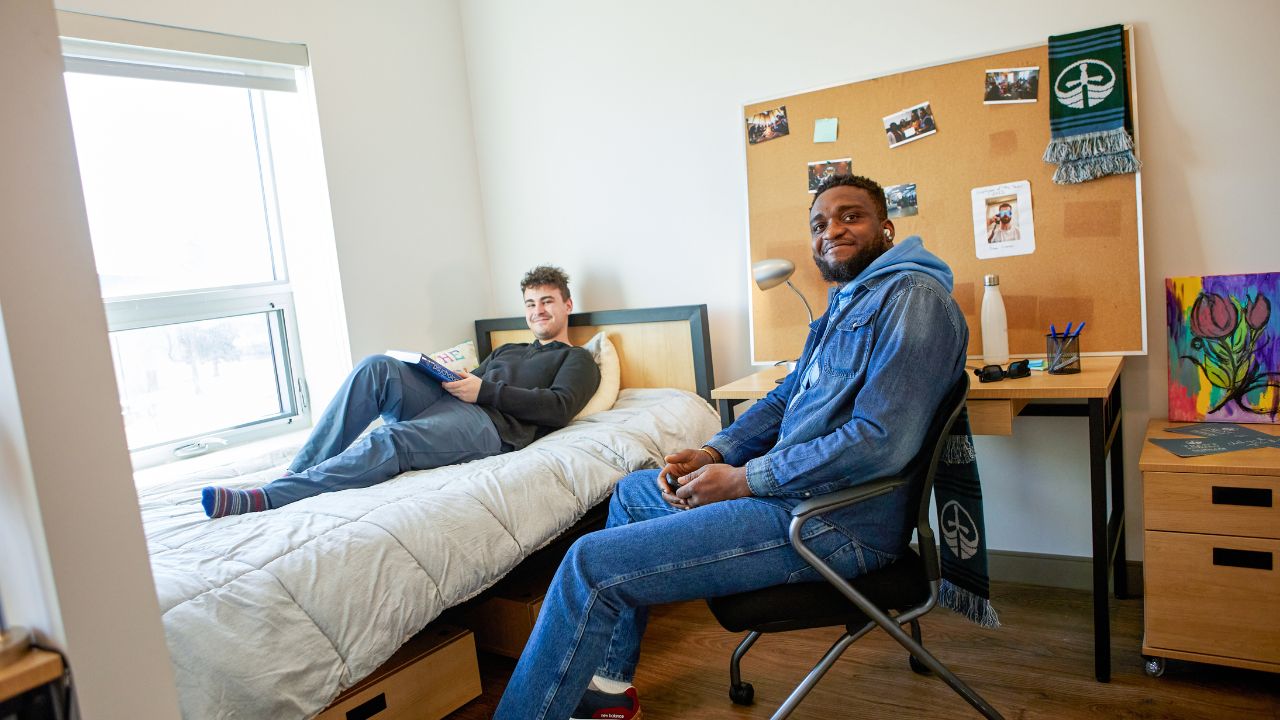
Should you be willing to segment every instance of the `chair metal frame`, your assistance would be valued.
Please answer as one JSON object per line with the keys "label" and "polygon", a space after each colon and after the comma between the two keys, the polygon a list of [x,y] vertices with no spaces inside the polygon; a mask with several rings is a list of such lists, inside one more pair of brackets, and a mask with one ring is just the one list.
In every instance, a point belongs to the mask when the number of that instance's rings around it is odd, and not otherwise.
{"label": "chair metal frame", "polygon": [[[930,498],[936,469],[949,432],[964,406],[969,384],[967,373],[954,383],[933,419],[921,450],[900,474],[812,498],[793,508],[789,529],[789,540],[798,553],[870,620],[855,632],[846,631],[830,648],[772,716],[772,720],[787,718],[851,644],[878,626],[910,652],[916,672],[932,671],[987,719],[1002,720],[1002,716],[983,698],[954,674],[922,645],[918,618],[933,609],[938,601],[940,582],[940,557],[929,519]],[[916,519],[918,544],[929,586],[929,599],[892,616],[867,598],[805,545],[801,538],[801,530],[809,519],[883,495],[909,484],[921,474],[920,462],[930,441],[933,447],[922,477]],[[730,661],[731,697],[738,703],[742,695],[740,660],[763,633],[752,630],[736,648]],[[910,624],[911,635],[903,631],[902,624]],[[752,693],[746,692],[747,703]]]}

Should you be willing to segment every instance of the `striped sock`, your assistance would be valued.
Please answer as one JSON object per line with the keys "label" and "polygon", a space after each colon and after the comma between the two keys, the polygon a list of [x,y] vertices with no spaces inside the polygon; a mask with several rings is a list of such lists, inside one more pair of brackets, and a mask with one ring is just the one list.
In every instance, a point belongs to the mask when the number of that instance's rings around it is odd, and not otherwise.
{"label": "striped sock", "polygon": [[270,509],[269,500],[264,489],[260,488],[242,490],[238,489],[211,486],[203,488],[201,494],[202,505],[207,515],[211,518],[217,518],[229,515],[264,511]]}

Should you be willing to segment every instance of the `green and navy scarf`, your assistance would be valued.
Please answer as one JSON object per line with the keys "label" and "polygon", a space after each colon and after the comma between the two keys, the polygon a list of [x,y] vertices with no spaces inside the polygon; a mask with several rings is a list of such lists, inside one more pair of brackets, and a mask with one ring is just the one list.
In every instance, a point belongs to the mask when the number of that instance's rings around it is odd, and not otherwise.
{"label": "green and navy scarf", "polygon": [[1060,164],[1052,179],[1059,184],[1079,183],[1108,175],[1136,172],[1140,165],[1133,152],[1126,77],[1126,63],[1121,24],[1108,27],[1049,37],[1049,76],[1053,79],[1050,106],[1051,139],[1043,157],[1045,162]]}
{"label": "green and navy scarf", "polygon": [[985,627],[1000,627],[999,618],[990,601],[986,538],[981,489],[967,408],[963,408],[952,427],[935,474],[934,491],[941,537],[941,568],[942,580],[939,595],[940,604]]}

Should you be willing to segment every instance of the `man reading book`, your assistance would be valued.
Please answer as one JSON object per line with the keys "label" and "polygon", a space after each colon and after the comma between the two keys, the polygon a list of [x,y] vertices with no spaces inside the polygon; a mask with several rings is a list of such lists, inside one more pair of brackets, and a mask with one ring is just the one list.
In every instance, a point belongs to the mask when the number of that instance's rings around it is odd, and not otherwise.
{"label": "man reading book", "polygon": [[[536,339],[533,343],[509,343],[492,352],[473,373],[461,372],[459,381],[438,382],[417,366],[383,355],[368,356],[358,364],[324,412],[285,475],[262,488],[245,489],[204,487],[201,504],[210,517],[268,510],[320,493],[375,485],[408,470],[427,469],[474,460],[522,448],[551,431],[566,426],[587,403],[599,384],[599,371],[589,351],[568,343],[568,318],[573,308],[566,273],[552,265],[530,269],[521,282],[527,323]],[[386,423],[360,438],[361,433],[380,415]]]}

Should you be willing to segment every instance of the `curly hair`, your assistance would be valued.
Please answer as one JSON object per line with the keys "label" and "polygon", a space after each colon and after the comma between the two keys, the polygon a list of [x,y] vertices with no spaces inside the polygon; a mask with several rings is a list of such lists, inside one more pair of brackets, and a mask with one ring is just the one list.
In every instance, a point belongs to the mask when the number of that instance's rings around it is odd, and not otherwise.
{"label": "curly hair", "polygon": [[824,178],[818,185],[809,209],[812,209],[818,197],[828,190],[834,187],[843,186],[858,188],[866,191],[874,203],[879,221],[888,219],[887,204],[884,191],[880,184],[873,180],[863,176],[846,174],[838,174]]}
{"label": "curly hair", "polygon": [[561,268],[549,265],[540,265],[528,271],[522,279],[520,286],[522,293],[531,287],[551,286],[559,289],[563,300],[568,301],[571,297],[569,287],[569,277]]}

